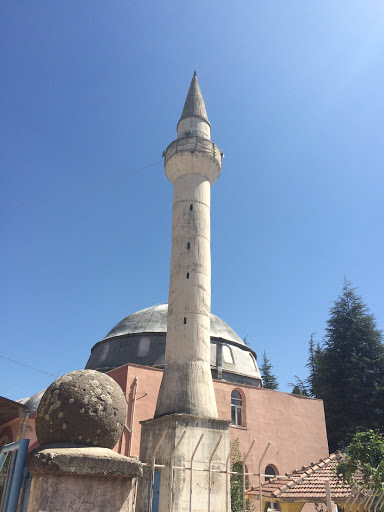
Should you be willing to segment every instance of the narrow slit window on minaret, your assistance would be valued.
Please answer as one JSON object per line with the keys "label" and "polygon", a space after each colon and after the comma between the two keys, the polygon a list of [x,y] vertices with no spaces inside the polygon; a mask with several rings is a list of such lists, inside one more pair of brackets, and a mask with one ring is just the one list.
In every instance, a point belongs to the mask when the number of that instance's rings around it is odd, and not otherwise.
{"label": "narrow slit window on minaret", "polygon": [[184,324],[188,323],[187,322],[187,320],[185,316],[184,318]]}
{"label": "narrow slit window on minaret", "polygon": [[194,210],[193,209],[193,204],[190,204],[190,211]]}
{"label": "narrow slit window on minaret", "polygon": [[186,275],[186,278],[189,279],[189,271]]}
{"label": "narrow slit window on minaret", "polygon": [[188,242],[187,245],[187,249],[190,249],[190,242]]}

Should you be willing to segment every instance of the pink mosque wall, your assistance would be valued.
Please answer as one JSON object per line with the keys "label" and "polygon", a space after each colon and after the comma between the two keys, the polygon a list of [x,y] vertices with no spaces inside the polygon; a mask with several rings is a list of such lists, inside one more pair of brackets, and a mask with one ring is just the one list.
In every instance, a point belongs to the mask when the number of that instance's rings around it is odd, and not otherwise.
{"label": "pink mosque wall", "polygon": [[[323,401],[271,390],[244,385],[237,385],[224,381],[214,380],[214,386],[219,418],[231,421],[231,393],[235,388],[243,395],[244,427],[230,426],[232,442],[238,439],[241,454],[245,453],[254,438],[255,443],[247,462],[248,470],[257,473],[259,460],[268,442],[272,443],[263,462],[263,471],[267,464],[274,465],[279,475],[328,456],[328,446],[323,405]],[[121,386],[127,397],[128,407],[127,427],[131,427],[133,398],[136,377],[138,382],[136,397],[132,440],[131,455],[138,456],[141,427],[140,421],[153,417],[155,410],[157,396],[162,376],[161,370],[135,365],[127,365],[109,372],[109,373]],[[121,439],[115,448],[118,452],[128,455],[130,433],[125,429]]]}

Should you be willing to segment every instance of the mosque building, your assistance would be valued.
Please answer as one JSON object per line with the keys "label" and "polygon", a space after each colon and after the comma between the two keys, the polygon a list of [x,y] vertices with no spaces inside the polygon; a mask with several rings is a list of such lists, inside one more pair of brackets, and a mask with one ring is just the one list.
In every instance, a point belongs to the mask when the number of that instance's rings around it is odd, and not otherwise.
{"label": "mosque building", "polygon": [[[116,380],[126,395],[128,410],[124,431],[114,450],[125,455],[139,456],[142,425],[149,419],[175,413],[215,418],[228,421],[231,447],[240,461],[255,440],[246,462],[249,473],[257,473],[260,460],[269,442],[271,443],[263,462],[262,472],[270,475],[291,472],[329,455],[323,404],[320,400],[264,388],[257,362],[257,356],[225,321],[210,313],[210,257],[209,188],[220,175],[222,154],[210,139],[210,125],[197,77],[195,72],[177,128],[178,137],[165,151],[166,176],[175,184],[174,198],[173,239],[169,304],[154,305],[125,317],[100,341],[93,346],[86,368],[106,373]],[[0,445],[25,437],[30,439],[30,451],[38,446],[34,429],[34,417],[43,391],[30,398],[15,402],[0,397]],[[214,171],[197,170],[193,155],[195,151],[204,154],[204,158],[218,163]],[[188,340],[197,338],[207,355],[205,360]],[[181,161],[191,169],[187,177],[178,175]],[[175,154],[179,160],[174,166],[171,161]],[[248,484],[256,483],[257,479],[250,477]],[[162,383],[163,374],[168,374],[167,381]],[[169,389],[177,389],[177,393],[169,394]]]}

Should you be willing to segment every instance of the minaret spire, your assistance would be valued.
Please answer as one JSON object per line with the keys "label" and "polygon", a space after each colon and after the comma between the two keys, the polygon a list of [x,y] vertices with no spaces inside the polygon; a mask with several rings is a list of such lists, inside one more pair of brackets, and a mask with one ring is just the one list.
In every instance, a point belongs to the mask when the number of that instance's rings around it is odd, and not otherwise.
{"label": "minaret spire", "polygon": [[195,69],[180,119],[177,126],[177,134],[178,138],[189,136],[197,136],[206,138],[210,138],[210,126],[204,100],[201,91],[197,77],[196,69]]}
{"label": "minaret spire", "polygon": [[189,89],[180,120],[189,117],[200,117],[207,121],[208,121],[208,118],[204,101],[198,81],[197,76],[196,70],[195,70]]}

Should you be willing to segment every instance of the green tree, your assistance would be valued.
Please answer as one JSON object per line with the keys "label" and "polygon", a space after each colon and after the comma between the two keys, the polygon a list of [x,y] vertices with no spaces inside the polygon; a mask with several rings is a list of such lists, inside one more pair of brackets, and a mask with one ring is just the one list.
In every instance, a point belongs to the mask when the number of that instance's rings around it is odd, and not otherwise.
{"label": "green tree", "polygon": [[289,383],[289,385],[292,389],[291,393],[294,394],[304,396],[310,396],[309,393],[306,383],[301,379],[297,376],[295,374],[295,383]]}
{"label": "green tree", "polygon": [[262,378],[263,382],[265,388],[272,389],[277,389],[278,387],[278,382],[276,376],[272,373],[272,369],[273,367],[269,359],[267,358],[265,350],[264,351],[262,358],[262,364],[260,368]]}
{"label": "green tree", "polygon": [[374,489],[380,492],[384,491],[384,435],[373,431],[372,429],[364,432],[358,432],[354,437],[351,443],[346,449],[346,454],[345,459],[338,464],[336,471],[339,477],[350,484],[361,484],[360,480],[356,482],[356,473],[359,469],[363,477],[363,484],[366,489]]}
{"label": "green tree", "polygon": [[292,394],[296,394],[311,397],[315,397],[320,373],[320,367],[321,347],[319,343],[316,344],[314,338],[314,333],[312,333],[309,341],[308,356],[308,362],[305,367],[308,368],[308,377],[303,380],[295,374],[295,382],[288,385],[292,387]]}
{"label": "green tree", "polygon": [[310,338],[308,352],[308,362],[306,366],[308,369],[308,376],[305,380],[305,385],[308,396],[312,396],[315,397],[318,384],[319,384],[319,379],[321,379],[321,374],[320,369],[322,352],[321,347],[319,343],[316,344],[314,338],[314,333],[312,333]]}
{"label": "green tree", "polygon": [[[243,512],[243,471],[242,458],[245,456],[241,454],[239,444],[239,439],[230,442],[230,453],[231,471],[238,474],[231,474],[230,479],[231,507],[231,512]],[[246,510],[251,512],[252,508],[250,502],[250,500],[246,500]],[[246,480],[246,487],[248,483]]]}
{"label": "green tree", "polygon": [[[243,478],[242,474],[231,474],[230,479],[231,506],[231,512],[243,512]],[[242,473],[242,463],[238,462],[232,465],[232,472]]]}
{"label": "green tree", "polygon": [[338,297],[330,311],[330,317],[327,323],[326,333],[322,347],[310,346],[310,358],[309,362],[311,395],[323,399],[324,403],[329,444],[331,451],[345,448],[357,430],[377,429],[382,430],[384,426],[384,350],[382,333],[377,329],[374,317],[348,281],[345,281],[342,294]]}

